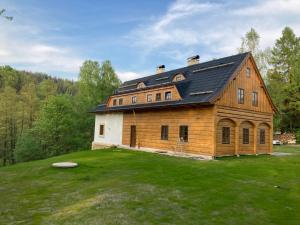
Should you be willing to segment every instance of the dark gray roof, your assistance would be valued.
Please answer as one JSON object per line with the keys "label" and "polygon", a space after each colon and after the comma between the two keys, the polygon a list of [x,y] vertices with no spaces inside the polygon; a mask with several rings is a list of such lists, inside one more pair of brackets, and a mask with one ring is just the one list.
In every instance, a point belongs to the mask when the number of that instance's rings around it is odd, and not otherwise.
{"label": "dark gray roof", "polygon": [[[146,85],[145,89],[163,86],[173,85],[175,84],[183,100],[175,101],[166,101],[144,104],[125,105],[106,108],[105,104],[98,105],[92,112],[119,111],[147,108],[165,107],[194,104],[212,104],[212,99],[219,95],[233,74],[236,70],[250,53],[243,53],[193,65],[157,74],[133,80],[125,82],[122,85],[115,93],[115,95],[137,91],[136,87],[138,83],[142,82]],[[180,73],[183,74],[186,79],[178,82],[172,82],[175,75]]]}

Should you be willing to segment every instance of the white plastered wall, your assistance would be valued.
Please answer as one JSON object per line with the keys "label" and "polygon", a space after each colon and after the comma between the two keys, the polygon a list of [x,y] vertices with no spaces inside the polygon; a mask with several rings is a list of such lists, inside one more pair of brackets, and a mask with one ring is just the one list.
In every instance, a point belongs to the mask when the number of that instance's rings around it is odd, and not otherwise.
{"label": "white plastered wall", "polygon": [[[113,113],[109,114],[96,114],[95,119],[94,140],[93,144],[98,145],[96,144],[111,145],[121,145],[122,143],[123,120],[123,113]],[[100,125],[103,124],[104,126],[104,135],[99,135]]]}

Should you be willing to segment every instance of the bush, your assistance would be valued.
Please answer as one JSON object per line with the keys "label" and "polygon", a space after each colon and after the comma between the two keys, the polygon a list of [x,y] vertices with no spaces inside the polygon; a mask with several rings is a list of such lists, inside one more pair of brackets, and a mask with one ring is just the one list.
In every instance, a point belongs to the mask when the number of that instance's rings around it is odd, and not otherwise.
{"label": "bush", "polygon": [[16,145],[15,154],[17,162],[23,162],[40,159],[46,158],[46,156],[44,152],[42,151],[42,147],[40,144],[32,134],[28,132],[28,133],[23,134],[18,140],[17,144]]}

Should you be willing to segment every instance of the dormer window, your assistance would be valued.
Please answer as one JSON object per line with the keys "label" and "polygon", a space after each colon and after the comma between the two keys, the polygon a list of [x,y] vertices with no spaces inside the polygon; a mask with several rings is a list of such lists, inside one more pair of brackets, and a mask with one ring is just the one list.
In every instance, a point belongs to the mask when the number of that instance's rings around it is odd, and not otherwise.
{"label": "dormer window", "polygon": [[137,102],[137,98],[138,97],[134,96],[132,98],[132,104],[135,104]]}
{"label": "dormer window", "polygon": [[171,100],[172,96],[170,91],[166,92],[165,93],[165,100]]}
{"label": "dormer window", "polygon": [[146,87],[144,83],[142,82],[140,82],[139,84],[138,82],[137,89],[144,88]]}
{"label": "dormer window", "polygon": [[161,93],[156,93],[156,101],[161,101]]}
{"label": "dormer window", "polygon": [[174,76],[173,81],[173,82],[177,82],[185,79],[185,78],[183,74],[178,74]]}
{"label": "dormer window", "polygon": [[147,97],[147,102],[152,102],[152,94],[148,94]]}

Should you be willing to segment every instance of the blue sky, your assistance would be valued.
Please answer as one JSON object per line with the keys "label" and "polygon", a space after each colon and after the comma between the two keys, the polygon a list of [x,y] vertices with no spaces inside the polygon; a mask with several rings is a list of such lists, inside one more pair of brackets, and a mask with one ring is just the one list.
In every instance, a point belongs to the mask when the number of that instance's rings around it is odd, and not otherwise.
{"label": "blue sky", "polygon": [[201,62],[214,58],[235,54],[241,42],[240,38],[253,26],[261,36],[261,47],[265,48],[273,45],[275,40],[279,37],[284,26],[291,26],[297,35],[300,35],[300,1],[296,0],[234,1],[223,1],[185,0],[143,1],[139,0],[125,1],[104,0],[100,1],[68,0],[43,0],[0,0],[0,8],[8,9],[5,14],[15,16],[12,22],[0,18],[0,65],[8,64],[16,68],[31,71],[48,73],[55,76],[71,79],[77,79],[80,66],[84,60],[89,59],[100,61],[107,59],[111,61],[119,77],[123,81],[147,75],[154,73],[156,65],[165,64],[167,70],[185,66],[187,57],[197,54],[201,56]]}

